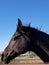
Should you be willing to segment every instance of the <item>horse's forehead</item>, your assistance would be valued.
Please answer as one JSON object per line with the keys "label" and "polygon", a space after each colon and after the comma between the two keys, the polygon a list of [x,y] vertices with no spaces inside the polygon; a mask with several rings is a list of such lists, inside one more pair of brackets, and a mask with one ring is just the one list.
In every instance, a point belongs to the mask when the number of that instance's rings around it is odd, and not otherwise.
{"label": "horse's forehead", "polygon": [[18,35],[19,33],[17,30],[14,35]]}
{"label": "horse's forehead", "polygon": [[13,38],[19,34],[20,33],[16,31],[13,35],[11,39],[12,42]]}
{"label": "horse's forehead", "polygon": [[15,32],[11,40],[10,41],[8,46],[7,49],[9,49],[9,47],[13,46],[13,45],[15,41],[14,42],[15,35],[16,37],[19,33],[20,32]]}
{"label": "horse's forehead", "polygon": [[5,54],[8,50],[9,52],[10,47],[11,49],[12,47],[13,46],[15,41],[12,39],[19,34],[19,32],[15,32],[14,35],[10,41],[8,46],[5,48],[5,52],[4,52]]}

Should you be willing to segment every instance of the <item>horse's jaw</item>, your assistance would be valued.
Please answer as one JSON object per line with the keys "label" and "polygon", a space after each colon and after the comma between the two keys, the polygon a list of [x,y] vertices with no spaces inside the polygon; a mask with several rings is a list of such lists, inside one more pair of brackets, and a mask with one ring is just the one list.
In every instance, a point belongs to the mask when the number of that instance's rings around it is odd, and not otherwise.
{"label": "horse's jaw", "polygon": [[12,56],[10,55],[3,61],[5,64],[9,64],[11,60],[12,60],[19,55],[19,54],[15,52]]}

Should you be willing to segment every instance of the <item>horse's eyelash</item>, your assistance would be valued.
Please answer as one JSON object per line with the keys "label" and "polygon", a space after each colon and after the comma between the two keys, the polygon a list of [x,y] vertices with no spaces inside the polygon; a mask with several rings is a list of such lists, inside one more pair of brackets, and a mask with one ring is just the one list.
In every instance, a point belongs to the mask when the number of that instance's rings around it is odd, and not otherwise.
{"label": "horse's eyelash", "polygon": [[15,37],[14,40],[15,40],[22,35],[19,35]]}

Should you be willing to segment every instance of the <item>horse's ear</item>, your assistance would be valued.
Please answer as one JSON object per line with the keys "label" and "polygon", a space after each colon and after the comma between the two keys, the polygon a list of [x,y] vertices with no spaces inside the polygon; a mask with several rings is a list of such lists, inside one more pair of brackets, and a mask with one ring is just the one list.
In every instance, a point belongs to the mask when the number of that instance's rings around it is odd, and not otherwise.
{"label": "horse's ear", "polygon": [[21,27],[22,27],[22,23],[20,19],[18,17],[18,26]]}
{"label": "horse's ear", "polygon": [[29,28],[31,24],[31,21],[28,26]]}
{"label": "horse's ear", "polygon": [[20,31],[22,28],[22,23],[20,19],[18,17],[18,26],[17,30]]}

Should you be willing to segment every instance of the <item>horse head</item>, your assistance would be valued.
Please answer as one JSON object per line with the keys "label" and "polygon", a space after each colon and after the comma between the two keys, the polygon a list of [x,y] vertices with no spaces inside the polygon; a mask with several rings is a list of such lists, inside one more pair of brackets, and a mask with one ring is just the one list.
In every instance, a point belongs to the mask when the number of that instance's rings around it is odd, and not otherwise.
{"label": "horse head", "polygon": [[5,63],[9,63],[10,61],[11,60],[18,56],[19,55],[28,51],[29,50],[30,42],[29,33],[28,35],[29,31],[27,29],[27,33],[25,30],[20,19],[18,19],[18,23],[17,30],[16,31],[12,37],[12,38],[9,43],[8,46],[7,46],[2,54],[1,60],[5,62]]}

